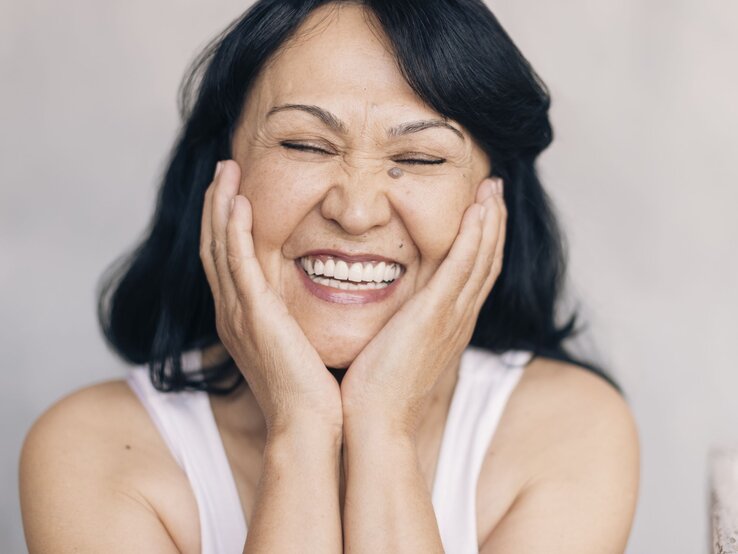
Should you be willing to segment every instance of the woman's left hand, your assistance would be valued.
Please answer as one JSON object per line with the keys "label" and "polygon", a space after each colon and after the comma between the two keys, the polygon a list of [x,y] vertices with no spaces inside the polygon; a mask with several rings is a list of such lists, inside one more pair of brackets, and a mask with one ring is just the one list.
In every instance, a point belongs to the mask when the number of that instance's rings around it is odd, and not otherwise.
{"label": "woman's left hand", "polygon": [[[407,301],[358,355],[348,369],[341,383],[344,425],[376,428],[380,426],[383,431],[415,434],[419,417],[427,396],[451,361],[461,354],[471,339],[479,312],[501,271],[504,247],[507,212],[502,193],[502,180],[492,177],[482,182],[478,188],[475,201],[465,212],[457,235],[448,254],[428,283]],[[481,210],[486,212],[480,221]]]}

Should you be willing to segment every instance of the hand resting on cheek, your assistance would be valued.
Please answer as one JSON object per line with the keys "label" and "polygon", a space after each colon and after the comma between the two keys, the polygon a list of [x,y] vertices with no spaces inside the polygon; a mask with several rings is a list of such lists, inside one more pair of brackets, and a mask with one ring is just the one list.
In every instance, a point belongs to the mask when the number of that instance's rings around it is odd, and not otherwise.
{"label": "hand resting on cheek", "polygon": [[448,254],[428,283],[408,300],[359,354],[348,369],[341,388],[345,424],[350,421],[352,427],[381,426],[382,431],[412,436],[417,429],[421,406],[449,363],[457,360],[470,341],[480,310],[501,271],[504,246],[507,212],[502,193],[502,180],[496,178],[484,180],[477,190],[475,202],[466,209],[456,238]]}
{"label": "hand resting on cheek", "polygon": [[319,424],[340,432],[342,419],[339,387],[279,296],[267,282],[255,254],[252,233],[253,216],[248,198],[237,194],[241,168],[233,160],[219,162],[213,182],[206,191],[202,219],[200,254],[208,281],[214,296],[217,330],[221,341],[246,379],[264,415],[268,433],[279,432],[293,425]]}

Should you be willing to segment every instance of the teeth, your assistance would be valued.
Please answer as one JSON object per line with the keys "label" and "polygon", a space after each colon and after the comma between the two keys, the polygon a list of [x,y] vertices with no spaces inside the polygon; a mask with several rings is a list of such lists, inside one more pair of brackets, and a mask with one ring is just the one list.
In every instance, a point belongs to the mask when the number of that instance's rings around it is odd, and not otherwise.
{"label": "teeth", "polygon": [[323,274],[324,270],[324,265],[322,261],[318,259],[314,261],[313,269],[314,267],[313,272],[318,275]]}
{"label": "teeth", "polygon": [[324,268],[323,275],[328,277],[332,277],[334,276],[335,268],[335,263],[333,259],[329,259],[324,263]]}
{"label": "teeth", "polygon": [[374,269],[372,264],[367,262],[363,264],[362,278],[361,280],[365,282],[373,282]]}
{"label": "teeth", "polygon": [[309,277],[315,282],[322,285],[341,290],[372,290],[386,288],[390,283],[373,283],[375,282],[357,284],[345,281],[338,281],[334,279],[330,279],[313,275]]}
{"label": "teeth", "polygon": [[363,264],[358,262],[351,265],[349,272],[348,279],[354,282],[361,282],[363,275]]}
{"label": "teeth", "polygon": [[385,262],[381,262],[374,267],[373,276],[372,280],[377,283],[381,283],[384,279],[385,267],[386,266]]}
{"label": "teeth", "polygon": [[380,285],[384,283],[393,281],[401,275],[401,269],[399,264],[382,262],[377,263],[365,262],[357,262],[350,264],[342,260],[336,260],[329,258],[324,261],[318,258],[302,257],[300,262],[305,271],[312,277],[316,278],[320,276],[324,278],[333,277],[332,281],[336,282],[336,288],[341,288],[338,282],[369,284]]}
{"label": "teeth", "polygon": [[343,261],[340,260],[335,262],[335,268],[334,275],[335,279],[344,280],[348,278],[348,274],[349,272],[347,264]]}

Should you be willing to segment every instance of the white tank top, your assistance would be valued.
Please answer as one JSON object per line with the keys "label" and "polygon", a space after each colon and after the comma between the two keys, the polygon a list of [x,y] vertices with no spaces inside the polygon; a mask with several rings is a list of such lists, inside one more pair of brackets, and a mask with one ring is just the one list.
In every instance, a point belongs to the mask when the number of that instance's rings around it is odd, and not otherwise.
{"label": "white tank top", "polygon": [[[478,554],[476,515],[476,488],[483,460],[506,403],[532,353],[521,350],[511,350],[499,355],[478,347],[468,346],[462,355],[458,376],[443,433],[432,490],[432,502],[445,551],[449,554]],[[241,554],[245,543],[247,528],[235,482],[213,414],[207,393],[200,391],[165,393],[157,391],[149,381],[148,366],[131,367],[128,372],[127,381],[146,409],[177,462],[187,475],[197,502],[201,533],[201,554]],[[184,371],[200,368],[200,351],[194,350],[183,354]]]}

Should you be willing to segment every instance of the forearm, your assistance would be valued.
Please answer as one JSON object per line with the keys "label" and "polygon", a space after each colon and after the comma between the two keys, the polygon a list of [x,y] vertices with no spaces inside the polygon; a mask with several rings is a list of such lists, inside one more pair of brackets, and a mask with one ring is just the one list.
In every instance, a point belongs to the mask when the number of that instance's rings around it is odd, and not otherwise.
{"label": "forearm", "polygon": [[310,428],[303,428],[268,440],[264,453],[264,466],[257,490],[254,510],[249,526],[243,554],[320,552],[329,554],[342,552],[342,533],[339,500],[339,477],[341,446],[341,437]]}
{"label": "forearm", "polygon": [[344,552],[351,554],[386,552],[414,554],[418,552],[429,553],[444,553],[430,494],[420,469],[414,440],[407,435],[374,431],[363,433],[346,431],[344,435],[344,455],[346,467],[346,496],[344,506]]}

